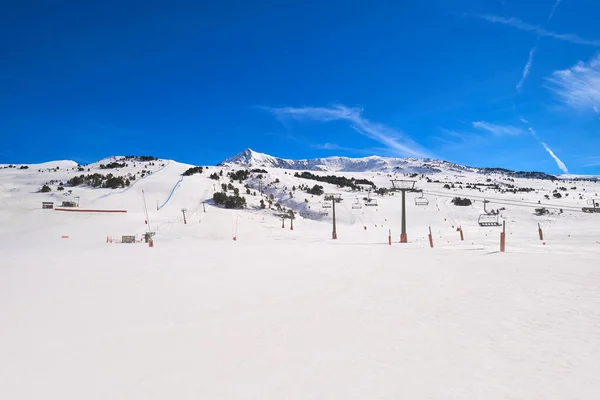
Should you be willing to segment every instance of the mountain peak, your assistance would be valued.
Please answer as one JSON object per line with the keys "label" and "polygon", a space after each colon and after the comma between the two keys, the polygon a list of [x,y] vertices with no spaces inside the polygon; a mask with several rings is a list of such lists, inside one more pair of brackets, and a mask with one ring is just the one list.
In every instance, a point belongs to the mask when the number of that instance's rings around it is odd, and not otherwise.
{"label": "mountain peak", "polygon": [[247,168],[275,168],[299,170],[354,172],[375,171],[384,172],[429,173],[440,171],[435,167],[441,162],[433,163],[432,160],[409,159],[403,158],[393,158],[374,156],[359,158],[352,158],[340,156],[334,156],[322,158],[293,160],[275,157],[247,148],[243,151],[223,161],[217,165],[237,166]]}

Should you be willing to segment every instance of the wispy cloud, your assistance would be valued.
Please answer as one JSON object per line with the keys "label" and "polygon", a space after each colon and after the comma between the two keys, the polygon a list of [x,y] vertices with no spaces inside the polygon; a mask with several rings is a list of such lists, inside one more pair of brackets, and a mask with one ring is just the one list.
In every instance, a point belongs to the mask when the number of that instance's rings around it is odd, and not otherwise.
{"label": "wispy cloud", "polygon": [[550,13],[547,21],[549,22],[552,19],[557,8],[560,4],[562,0],[556,0]]}
{"label": "wispy cloud", "polygon": [[528,59],[526,64],[523,70],[521,79],[520,80],[516,86],[517,90],[520,90],[522,87],[530,72],[531,67],[533,62],[533,58],[536,50],[536,46],[535,46],[530,50]]}
{"label": "wispy cloud", "polygon": [[[523,70],[521,80],[517,83],[516,90],[520,91],[530,72],[531,67],[533,62],[534,55],[537,48],[537,44],[539,41],[540,36],[539,33],[535,44],[530,51],[527,62]],[[558,6],[562,0],[556,0],[547,19],[547,24],[552,19],[556,10]]]}
{"label": "wispy cloud", "polygon": [[286,107],[280,108],[260,107],[270,112],[280,119],[284,120],[290,118],[297,120],[310,120],[322,122],[340,121],[344,121],[348,122],[353,130],[365,136],[382,144],[396,155],[400,156],[421,157],[429,157],[426,151],[400,131],[376,122],[372,122],[362,116],[363,109],[359,108],[353,108],[342,105],[337,105],[330,107]]}
{"label": "wispy cloud", "polygon": [[485,20],[492,23],[496,23],[506,25],[524,31],[528,31],[534,33],[539,37],[550,37],[555,39],[582,45],[596,46],[600,46],[600,40],[591,40],[583,38],[575,34],[563,34],[549,31],[541,27],[529,24],[513,17],[506,18],[504,17],[493,15],[475,15],[474,17]]}
{"label": "wispy cloud", "polygon": [[327,142],[328,143],[318,144],[317,144],[313,146],[317,149],[324,150],[337,150],[344,149],[344,147],[336,144]]}
{"label": "wispy cloud", "polygon": [[439,128],[442,133],[446,135],[446,136],[455,140],[463,141],[467,140],[473,136],[474,135],[470,134],[464,132],[442,128]]}
{"label": "wispy cloud", "polygon": [[553,72],[547,79],[549,83],[548,87],[557,97],[561,101],[565,104],[575,109],[584,111],[591,109],[597,113],[600,111],[600,54],[598,54],[587,63],[581,61],[570,68]]}
{"label": "wispy cloud", "polygon": [[312,145],[313,148],[321,150],[342,151],[349,153],[364,155],[373,155],[378,153],[378,149],[372,148],[355,148],[343,146],[333,143],[327,142],[325,143],[321,143]]}
{"label": "wispy cloud", "polygon": [[[551,150],[547,144],[540,139],[533,127],[529,126],[528,125],[528,129],[531,134],[540,144],[545,150],[553,159],[556,163],[559,169],[561,169],[565,174],[569,173],[568,169],[562,160],[560,160],[558,156]],[[526,124],[529,125],[528,121],[522,117],[519,119]]]}
{"label": "wispy cloud", "polygon": [[600,166],[600,156],[595,156],[589,158],[584,161],[584,166],[589,167],[593,167]]}
{"label": "wispy cloud", "polygon": [[472,123],[472,127],[481,130],[490,132],[495,135],[499,136],[510,135],[512,136],[521,134],[524,132],[521,128],[509,125],[503,125],[495,124],[483,121],[476,121]]}

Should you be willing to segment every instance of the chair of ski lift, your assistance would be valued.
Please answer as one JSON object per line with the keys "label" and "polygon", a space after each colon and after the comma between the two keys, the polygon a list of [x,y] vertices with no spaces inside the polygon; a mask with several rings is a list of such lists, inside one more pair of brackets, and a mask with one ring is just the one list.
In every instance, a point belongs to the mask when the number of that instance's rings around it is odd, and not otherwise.
{"label": "chair of ski lift", "polygon": [[322,208],[328,209],[332,208],[332,205],[330,203],[326,202],[325,201],[322,205]]}
{"label": "chair of ski lift", "polygon": [[365,206],[378,206],[378,203],[376,198],[372,198],[370,197],[371,193],[369,191],[368,196],[364,201],[365,201]]}
{"label": "chair of ski lift", "polygon": [[377,199],[368,199],[366,200],[365,201],[365,206],[378,206]]}
{"label": "chair of ski lift", "polygon": [[421,195],[416,197],[415,198],[415,205],[422,206],[426,206],[429,204],[429,200],[424,196],[422,191],[421,190]]}
{"label": "chair of ski lift", "polygon": [[362,204],[359,201],[358,196],[355,201],[352,205],[352,209],[360,209],[362,208]]}
{"label": "chair of ski lift", "polygon": [[487,214],[481,214],[478,219],[478,224],[481,226],[501,226],[500,219],[500,215],[496,213],[497,214],[489,214],[485,213]]}
{"label": "chair of ski lift", "polygon": [[479,215],[478,222],[479,226],[501,226],[500,220],[500,216],[499,212],[494,210],[488,211],[487,208],[487,204],[491,201],[483,199],[484,207],[484,213]]}
{"label": "chair of ski lift", "polygon": [[582,211],[585,213],[600,213],[600,204],[598,201],[598,199],[592,199],[587,201],[588,205],[592,205],[592,207],[586,207],[582,208]]}

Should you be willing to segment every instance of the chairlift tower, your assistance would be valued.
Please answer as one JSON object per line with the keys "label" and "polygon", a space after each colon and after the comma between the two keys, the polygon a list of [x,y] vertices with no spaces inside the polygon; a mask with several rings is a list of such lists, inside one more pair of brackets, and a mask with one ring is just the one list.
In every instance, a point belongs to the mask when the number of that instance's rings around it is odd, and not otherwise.
{"label": "chairlift tower", "polygon": [[402,191],[402,211],[401,230],[400,243],[407,243],[406,220],[406,192],[419,192],[420,190],[414,188],[416,181],[412,180],[401,180],[391,179],[392,187],[392,191]]}
{"label": "chairlift tower", "polygon": [[142,195],[146,220],[145,223],[146,223],[148,227],[147,231],[144,235],[146,242],[147,242],[151,241],[154,234],[151,229],[150,224],[146,202],[144,190],[142,190]]}
{"label": "chairlift tower", "polygon": [[335,203],[341,201],[341,194],[337,194],[331,193],[330,194],[326,194],[324,200],[327,201],[331,201],[332,203],[332,213],[333,219],[332,217],[333,222],[332,239],[337,239],[336,224]]}

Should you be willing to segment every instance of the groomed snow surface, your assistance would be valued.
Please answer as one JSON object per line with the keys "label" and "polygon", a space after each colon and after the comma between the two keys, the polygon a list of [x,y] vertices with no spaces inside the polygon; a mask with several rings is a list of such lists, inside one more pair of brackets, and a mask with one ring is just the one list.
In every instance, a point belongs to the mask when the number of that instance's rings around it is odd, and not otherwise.
{"label": "groomed snow surface", "polygon": [[[247,210],[223,210],[207,201],[223,181],[208,180],[208,175],[229,167],[211,167],[202,174],[184,178],[173,192],[173,187],[189,165],[159,159],[152,168],[143,163],[110,173],[118,175],[144,168],[154,172],[126,189],[65,188],[74,192],[35,193],[43,183],[80,174],[64,161],[59,170],[30,166],[29,170],[0,169],[0,399],[519,399],[597,399],[600,389],[600,215],[577,212],[600,188],[597,183],[517,180],[511,184],[536,188],[537,192],[512,194],[441,188],[444,182],[485,182],[489,176],[456,176],[446,172],[430,177],[443,183],[429,183],[417,177],[417,185],[425,189],[430,205],[416,207],[413,194],[407,194],[409,244],[400,244],[400,196],[378,197],[378,207],[350,208],[352,203],[366,195],[324,184],[325,190],[342,193],[344,200],[337,206],[338,240],[331,240],[331,214],[322,217],[322,197],[308,195],[298,190],[288,196],[292,186],[318,183],[293,177],[293,172],[269,168],[260,185],[282,205],[299,211],[292,232],[273,211],[258,208],[260,196],[246,195],[244,186],[235,183],[250,204]],[[479,227],[476,221],[484,206],[477,196],[491,199],[490,208],[506,207],[501,215],[507,224],[507,253],[498,253],[500,227]],[[82,208],[127,209],[127,214],[91,214],[41,210],[41,201],[61,202],[79,196]],[[141,190],[145,193],[155,245],[106,243],[106,236],[141,235],[146,229]],[[375,172],[338,174],[373,180],[379,186],[389,186],[389,176]],[[566,199],[543,200],[557,186],[577,186]],[[532,215],[538,200],[565,210],[544,216]],[[449,202],[454,195],[477,199],[471,207],[456,207]],[[258,192],[259,182],[255,173],[247,183]],[[435,247],[430,249],[426,234],[431,225]],[[537,223],[544,229],[544,242],[538,239]],[[187,208],[187,224],[183,225],[182,208]],[[461,241],[456,226],[462,226],[465,240]],[[388,230],[392,229],[393,246],[388,245]]]}

